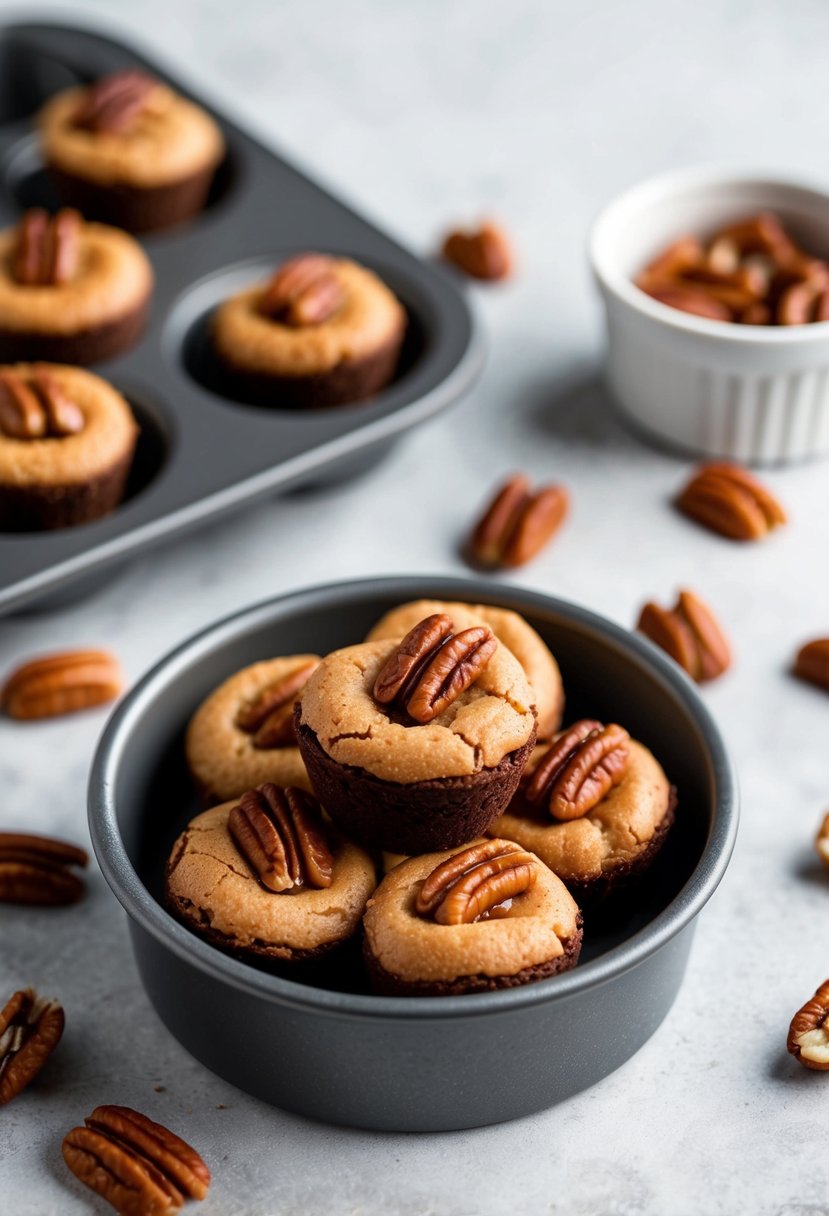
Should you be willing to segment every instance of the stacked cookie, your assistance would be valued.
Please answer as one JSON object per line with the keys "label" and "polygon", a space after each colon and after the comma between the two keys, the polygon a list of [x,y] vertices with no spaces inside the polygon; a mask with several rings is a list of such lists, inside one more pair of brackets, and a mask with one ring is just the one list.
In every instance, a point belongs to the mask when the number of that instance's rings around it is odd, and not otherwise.
{"label": "stacked cookie", "polygon": [[363,964],[373,991],[394,995],[461,994],[534,982],[576,965],[582,942],[582,907],[613,906],[621,890],[633,890],[656,856],[675,817],[673,791],[657,760],[620,725],[582,719],[561,731],[564,695],[557,662],[538,634],[516,613],[484,605],[419,601],[399,606],[378,621],[364,642],[322,656],[304,654],[267,660],[238,672],[212,693],[192,718],[185,741],[189,768],[204,799],[220,803],[193,819],[172,848],[166,879],[167,906],[193,931],[234,954],[296,968],[333,951],[362,932]]}

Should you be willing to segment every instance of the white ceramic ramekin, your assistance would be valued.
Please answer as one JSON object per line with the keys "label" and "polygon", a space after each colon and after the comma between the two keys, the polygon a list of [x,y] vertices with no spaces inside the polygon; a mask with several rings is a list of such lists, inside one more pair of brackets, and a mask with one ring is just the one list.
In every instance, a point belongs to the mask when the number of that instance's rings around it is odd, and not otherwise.
{"label": "white ceramic ramekin", "polygon": [[626,416],[649,436],[696,453],[754,463],[786,463],[829,454],[829,321],[790,327],[745,326],[703,319],[663,305],[635,287],[635,275],[670,242],[689,232],[704,238],[726,223],[765,210],[776,212],[797,241],[811,254],[829,255],[829,190],[780,177],[702,169],[682,171],[652,179],[622,194],[600,214],[591,232],[589,257],[606,306],[608,342],[606,376],[612,394]]}

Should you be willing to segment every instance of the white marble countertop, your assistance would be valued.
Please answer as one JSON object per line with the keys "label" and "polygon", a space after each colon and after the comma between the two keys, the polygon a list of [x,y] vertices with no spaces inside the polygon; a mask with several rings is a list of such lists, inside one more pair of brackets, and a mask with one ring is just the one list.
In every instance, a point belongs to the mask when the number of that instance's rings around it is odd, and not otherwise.
{"label": "white marble countertop", "polygon": [[[184,1132],[208,1159],[216,1175],[204,1216],[549,1213],[571,1216],[819,1216],[829,1211],[825,1122],[829,1079],[797,1068],[783,1050],[790,1016],[826,976],[829,885],[810,844],[829,797],[825,697],[786,675],[791,654],[802,640],[829,632],[827,465],[813,465],[768,475],[791,513],[792,525],[763,544],[738,549],[688,525],[668,505],[688,465],[636,442],[615,421],[596,379],[601,337],[599,308],[586,272],[584,249],[588,221],[612,194],[652,172],[689,163],[721,160],[824,174],[827,8],[820,0],[665,5],[658,0],[580,4],[518,0],[495,7],[468,0],[323,0],[302,4],[101,0],[84,11],[117,20],[187,67],[192,78],[413,248],[430,252],[446,223],[491,211],[505,218],[520,248],[521,272],[508,287],[475,291],[489,333],[490,359],[481,383],[454,411],[410,437],[361,481],[260,506],[140,560],[94,597],[61,612],[0,621],[0,675],[26,656],[65,646],[110,644],[135,678],[173,645],[216,618],[260,598],[319,581],[389,572],[461,572],[456,544],[494,481],[513,467],[568,484],[573,515],[548,552],[509,580],[578,601],[629,626],[644,598],[667,600],[679,585],[691,585],[714,606],[733,636],[735,669],[704,694],[734,751],[743,788],[743,823],[734,861],[719,892],[701,918],[685,985],[670,1016],[642,1051],[612,1077],[551,1111],[515,1124],[444,1136],[367,1135],[304,1122],[247,1097],[194,1062],[161,1026],[140,987],[123,915],[94,868],[87,901],[66,913],[0,909],[0,992],[31,982],[64,1001],[67,1036],[40,1083],[0,1113],[0,1209],[11,1216],[68,1216],[104,1208],[70,1179],[59,1154],[62,1134],[101,1100],[130,1104]],[[1,823],[86,840],[85,778],[104,712],[32,726],[0,724]]]}

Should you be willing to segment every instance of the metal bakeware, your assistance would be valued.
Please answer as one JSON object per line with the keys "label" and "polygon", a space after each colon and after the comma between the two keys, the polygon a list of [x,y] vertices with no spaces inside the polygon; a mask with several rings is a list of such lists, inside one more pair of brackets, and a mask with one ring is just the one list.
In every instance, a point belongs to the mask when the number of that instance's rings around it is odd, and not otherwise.
{"label": "metal bakeware", "polygon": [[[184,225],[140,237],[157,277],[151,321],[143,340],[130,351],[91,369],[113,382],[131,402],[142,430],[127,499],[110,517],[53,533],[0,534],[0,613],[56,597],[71,584],[96,582],[107,568],[152,545],[270,493],[359,471],[402,433],[450,404],[471,385],[482,365],[482,349],[470,310],[450,272],[419,260],[249,136],[146,55],[92,31],[49,24],[0,25],[0,227],[10,226],[29,205],[58,206],[38,154],[32,116],[54,92],[128,66],[141,65],[210,111],[223,130],[229,150],[204,213]],[[209,313],[228,294],[267,275],[286,257],[308,248],[352,257],[377,271],[407,307],[410,324],[399,371],[392,385],[368,402],[313,411],[264,408],[235,397],[211,359],[206,336]]]}
{"label": "metal bakeware", "polygon": [[[349,582],[295,592],[237,614],[208,629],[170,654],[128,694],[106,728],[92,769],[88,812],[93,845],[105,876],[126,911],[142,981],[162,1021],[189,1052],[222,1077],[268,1102],[320,1120],[384,1130],[437,1131],[501,1122],[545,1108],[598,1081],[632,1056],[666,1017],[681,983],[698,915],[723,876],[733,847],[738,815],[734,773],[717,730],[690,680],[652,644],[579,607],[541,595],[478,580],[399,578]],[[357,953],[306,984],[230,957],[184,929],[162,906],[164,864],[177,834],[199,808],[186,770],[182,737],[192,711],[217,684],[249,662],[281,654],[325,651],[360,640],[379,617],[399,602],[421,597],[490,603],[519,611],[550,644],[563,670],[568,720],[587,715],[619,721],[654,751],[678,789],[677,820],[632,909],[586,927],[582,960],[573,971],[521,988],[457,997],[381,999],[363,986]]]}

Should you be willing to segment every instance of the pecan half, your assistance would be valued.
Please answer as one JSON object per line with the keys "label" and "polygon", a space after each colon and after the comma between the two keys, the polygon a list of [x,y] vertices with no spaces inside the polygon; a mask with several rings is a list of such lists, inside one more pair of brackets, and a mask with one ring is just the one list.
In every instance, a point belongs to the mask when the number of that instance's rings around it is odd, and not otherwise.
{"label": "pecan half", "polygon": [[0,1012],[0,1106],[10,1102],[37,1076],[59,1043],[64,1027],[64,1011],[56,1000],[39,998],[34,990],[30,988],[15,992]]}
{"label": "pecan half", "polygon": [[544,802],[552,816],[560,821],[583,817],[597,806],[613,786],[618,785],[626,774],[629,758],[629,734],[617,724],[604,725],[596,720],[579,720],[556,739],[537,765],[525,789],[526,798],[533,806]]}
{"label": "pecan half", "polygon": [[209,1168],[195,1149],[161,1124],[128,1107],[106,1105],[97,1107],[85,1121],[85,1126],[72,1129],[63,1139],[62,1153],[67,1166],[78,1179],[104,1198],[123,1216],[160,1216],[181,1209],[186,1197],[200,1200],[206,1198],[211,1178]]}
{"label": "pecan half", "polygon": [[787,1050],[805,1067],[819,1071],[829,1070],[829,979],[820,986],[811,1000],[807,1002],[795,1015],[790,1026],[787,1039]]}
{"label": "pecan half", "polygon": [[50,370],[45,367],[37,367],[27,378],[12,368],[0,370],[0,434],[13,439],[60,438],[80,432],[85,424],[84,416],[79,406],[69,398]]}
{"label": "pecan half", "polygon": [[519,474],[509,479],[497,492],[471,534],[469,542],[469,553],[475,563],[489,567],[517,567],[530,561],[547,545],[562,523],[568,511],[570,497],[561,485],[549,485],[532,492],[527,477]]}
{"label": "pecan half", "polygon": [[444,614],[433,614],[414,626],[391,654],[377,676],[374,685],[374,699],[383,706],[398,706],[418,723],[423,724],[431,721],[451,705],[483,672],[497,648],[497,640],[489,626],[473,626],[454,635],[452,620]]}
{"label": "pecan half", "polygon": [[88,855],[84,849],[55,838],[25,833],[0,832],[0,902],[50,906],[62,906],[77,902],[83,897],[85,888],[82,881],[73,871],[72,867],[85,868],[88,864]]}
{"label": "pecan half", "polygon": [[120,693],[123,682],[120,666],[114,656],[102,650],[87,651],[67,651],[28,662],[13,672],[0,693],[0,704],[8,716],[21,720],[36,720],[80,711],[112,700]]}
{"label": "pecan half", "polygon": [[283,264],[276,272],[265,290],[260,302],[260,311],[265,315],[284,324],[294,327],[317,325],[329,319],[341,308],[345,298],[344,290],[334,270],[334,261],[328,256],[308,253],[299,255]]}
{"label": "pecan half", "polygon": [[715,679],[731,666],[730,646],[716,618],[709,607],[693,593],[682,589],[673,610],[663,609],[654,602],[648,602],[642,608],[636,628],[669,655],[698,683]]}
{"label": "pecan half", "polygon": [[802,646],[796,656],[793,671],[796,676],[829,691],[829,638],[824,638],[811,641]]}
{"label": "pecan half", "polygon": [[487,222],[475,231],[454,230],[445,238],[442,248],[443,257],[469,276],[480,280],[493,281],[507,278],[513,271],[513,257],[510,242],[504,230],[493,222]]}
{"label": "pecan half", "polygon": [[512,899],[530,889],[537,879],[537,859],[512,842],[496,838],[473,846],[453,855],[437,866],[425,879],[417,895],[415,905],[417,913],[444,925],[466,924],[503,915],[508,912]]}
{"label": "pecan half", "polygon": [[77,269],[82,218],[76,210],[62,209],[51,217],[43,209],[35,208],[25,212],[18,227],[16,244],[12,252],[12,274],[17,283],[27,286],[54,286],[68,282],[73,278]]}
{"label": "pecan half", "polygon": [[708,291],[701,287],[667,284],[650,287],[646,293],[661,303],[684,312],[709,319],[723,321],[731,321],[735,318],[732,308],[716,298]]}
{"label": "pecan half", "polygon": [[334,860],[327,838],[320,805],[313,796],[293,787],[282,789],[271,783],[266,783],[253,790],[247,791],[232,809],[228,819],[228,831],[262,885],[275,894],[304,888],[327,888],[332,884]]}
{"label": "pecan half", "polygon": [[676,507],[687,516],[708,529],[730,539],[742,541],[757,540],[787,522],[787,516],[781,504],[761,482],[739,465],[727,463],[709,463],[699,467],[676,499]]}
{"label": "pecan half", "polygon": [[296,745],[293,715],[293,708],[299,694],[318,665],[318,660],[311,660],[263,688],[253,700],[242,706],[236,716],[236,726],[247,734],[252,735],[252,746],[257,749],[273,749]]}
{"label": "pecan half", "polygon": [[74,116],[74,126],[98,133],[113,133],[125,131],[145,108],[150,95],[159,83],[146,73],[137,69],[127,69],[101,78],[87,88]]}
{"label": "pecan half", "polygon": [[827,812],[823,819],[815,840],[816,851],[825,865],[829,868],[829,812]]}

